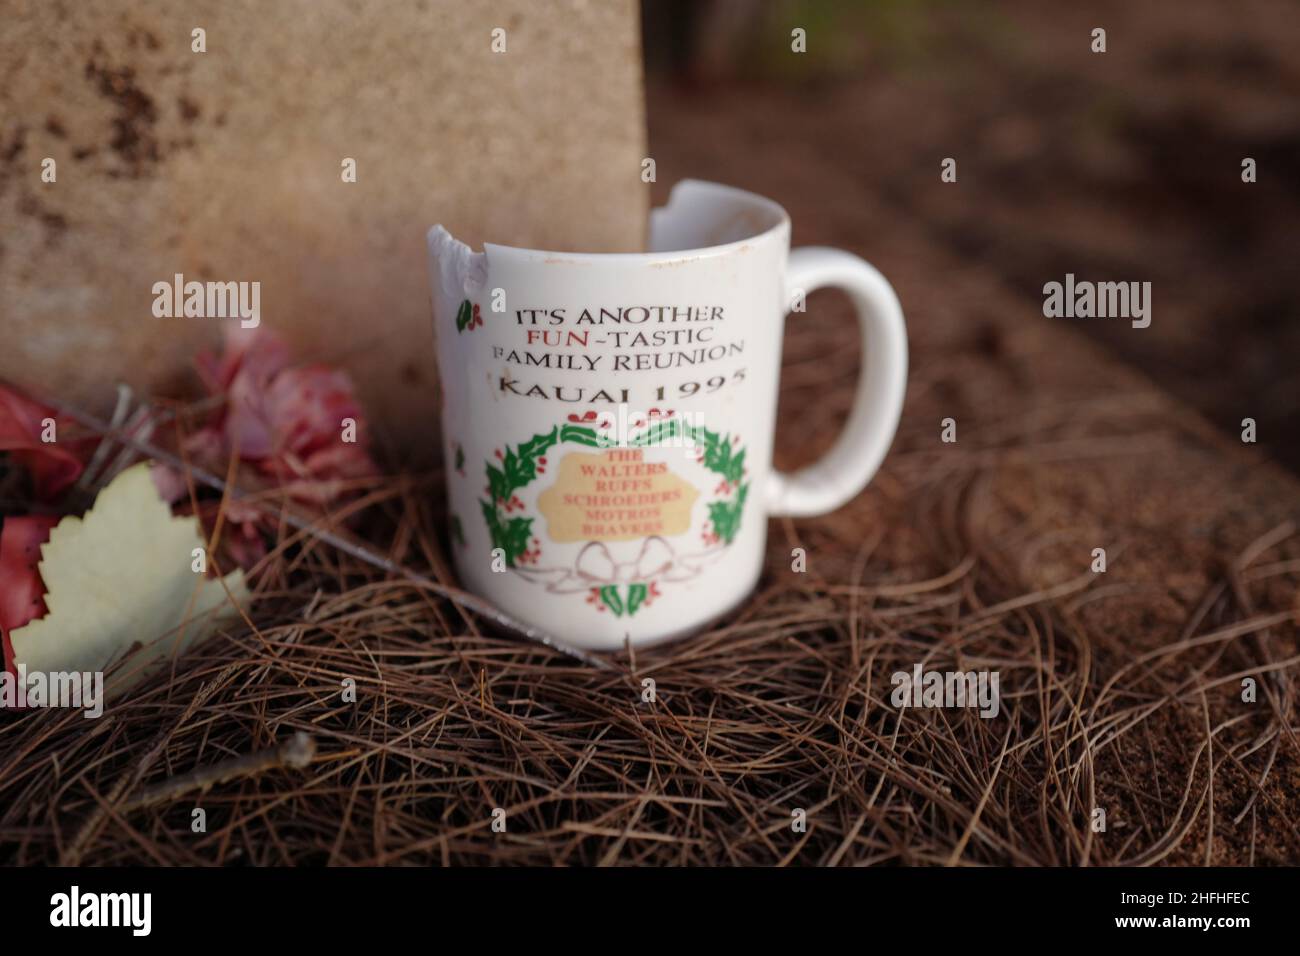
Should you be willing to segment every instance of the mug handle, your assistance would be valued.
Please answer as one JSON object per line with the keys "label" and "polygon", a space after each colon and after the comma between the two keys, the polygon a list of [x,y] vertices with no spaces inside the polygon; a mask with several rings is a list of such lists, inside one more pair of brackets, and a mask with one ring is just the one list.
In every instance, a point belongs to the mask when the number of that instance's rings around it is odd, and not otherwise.
{"label": "mug handle", "polygon": [[786,276],[787,312],[796,290],[806,294],[823,287],[837,287],[849,294],[860,319],[863,358],[855,398],[845,427],[832,449],[817,462],[790,475],[772,471],[768,491],[768,513],[773,516],[807,517],[834,511],[857,495],[874,476],[892,441],[901,416],[907,376],[907,341],[903,314],[896,294],[882,274],[863,259],[844,251],[825,247],[803,247],[791,251]]}

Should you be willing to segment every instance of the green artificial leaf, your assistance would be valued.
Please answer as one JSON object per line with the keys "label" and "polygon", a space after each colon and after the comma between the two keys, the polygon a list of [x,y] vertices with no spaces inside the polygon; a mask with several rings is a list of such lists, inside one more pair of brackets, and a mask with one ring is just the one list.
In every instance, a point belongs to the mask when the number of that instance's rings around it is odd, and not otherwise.
{"label": "green artificial leaf", "polygon": [[471,301],[467,299],[463,301],[458,310],[456,318],[456,326],[458,333],[462,332],[470,326],[473,317]]}

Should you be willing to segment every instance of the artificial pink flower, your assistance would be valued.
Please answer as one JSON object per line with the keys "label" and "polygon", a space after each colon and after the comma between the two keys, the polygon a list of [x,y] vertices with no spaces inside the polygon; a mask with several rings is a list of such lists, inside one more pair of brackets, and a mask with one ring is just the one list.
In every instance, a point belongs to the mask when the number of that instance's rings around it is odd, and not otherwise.
{"label": "artificial pink flower", "polygon": [[[262,474],[288,486],[294,497],[325,504],[340,492],[339,481],[375,475],[376,469],[367,449],[367,429],[348,374],[322,365],[292,366],[285,343],[268,333],[241,330],[228,336],[225,351],[219,360],[208,354],[198,360],[204,381],[214,394],[225,394],[228,403],[215,420],[188,440],[186,450],[199,459],[225,458],[235,452],[241,460],[253,463]],[[349,419],[356,423],[356,441],[344,441],[344,422]]]}
{"label": "artificial pink flower", "polygon": [[[221,357],[205,354],[198,358],[199,373],[209,391],[227,398],[224,406],[209,423],[185,439],[184,451],[192,463],[222,475],[232,454],[253,466],[265,485],[280,488],[294,500],[319,506],[329,505],[346,491],[346,482],[378,473],[367,447],[368,429],[347,373],[322,365],[293,366],[285,343],[267,332],[239,329],[228,335]],[[266,520],[252,508],[228,509],[225,517],[229,528],[228,544],[241,566],[248,567],[266,553],[258,525]],[[177,501],[186,493],[183,476],[168,468],[155,469],[155,483],[166,500]],[[345,441],[344,426],[350,418],[356,441]]]}

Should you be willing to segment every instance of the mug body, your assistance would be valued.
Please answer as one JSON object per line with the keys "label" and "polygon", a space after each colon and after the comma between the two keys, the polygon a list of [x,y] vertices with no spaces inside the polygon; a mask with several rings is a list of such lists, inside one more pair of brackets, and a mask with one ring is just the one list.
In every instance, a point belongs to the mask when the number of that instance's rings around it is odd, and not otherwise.
{"label": "mug body", "polygon": [[650,251],[644,254],[570,254],[487,245],[477,254],[436,226],[429,237],[452,549],[463,584],[514,617],[582,649],[608,650],[673,638],[698,629],[738,604],[757,583],[763,559],[790,232],[788,217],[775,203],[737,189],[690,181],[677,185],[667,205],[652,212]]}

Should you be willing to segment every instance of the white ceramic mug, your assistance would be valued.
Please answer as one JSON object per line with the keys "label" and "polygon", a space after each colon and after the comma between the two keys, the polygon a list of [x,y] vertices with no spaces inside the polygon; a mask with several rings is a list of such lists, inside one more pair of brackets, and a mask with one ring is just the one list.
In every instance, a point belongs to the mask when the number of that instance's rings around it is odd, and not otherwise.
{"label": "white ceramic mug", "polygon": [[[892,440],[902,408],[907,368],[906,332],[899,302],[882,274],[857,256],[830,248],[789,249],[790,218],[778,204],[753,194],[708,182],[683,181],[674,188],[667,206],[652,211],[650,252],[642,254],[572,254],[487,245],[477,254],[435,225],[428,236],[443,408],[452,546],[462,582],[512,616],[578,648],[605,650],[669,639],[698,630],[739,604],[754,587],[761,571],[768,516],[811,516],[834,510],[855,496],[874,475]],[[864,365],[846,429],[824,459],[792,475],[775,472],[771,465],[784,315],[810,291],[830,285],[848,292],[861,319]]]}

